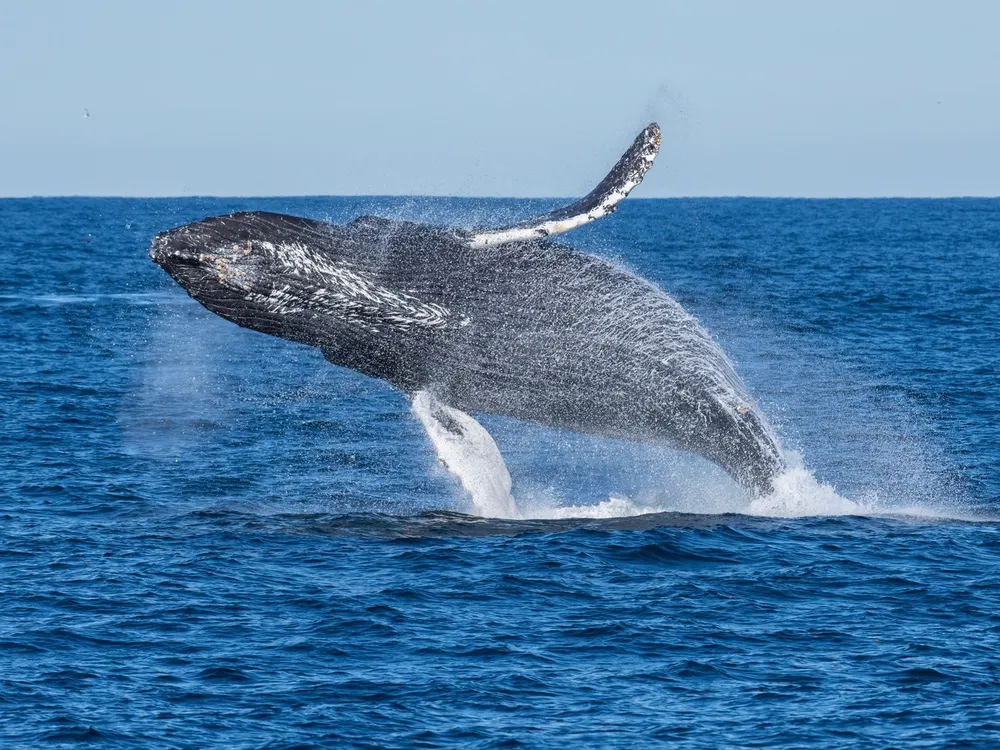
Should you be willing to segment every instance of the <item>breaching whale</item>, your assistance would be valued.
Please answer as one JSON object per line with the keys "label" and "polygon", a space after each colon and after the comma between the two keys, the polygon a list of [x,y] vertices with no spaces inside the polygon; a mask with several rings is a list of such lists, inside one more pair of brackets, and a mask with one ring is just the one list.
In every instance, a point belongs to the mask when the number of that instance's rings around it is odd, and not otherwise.
{"label": "breaching whale", "polygon": [[318,347],[330,362],[388,382],[407,395],[442,459],[474,496],[484,492],[505,497],[511,515],[510,479],[493,439],[467,412],[496,414],[579,432],[666,445],[697,453],[720,465],[754,496],[771,492],[773,478],[787,467],[777,440],[722,349],[696,320],[659,287],[601,258],[547,239],[611,213],[640,181],[658,152],[662,134],[655,122],[644,129],[606,177],[582,200],[531,220],[500,228],[467,229],[364,216],[342,225],[268,212],[245,212],[208,218],[155,235],[149,256],[206,308],[243,327]]}

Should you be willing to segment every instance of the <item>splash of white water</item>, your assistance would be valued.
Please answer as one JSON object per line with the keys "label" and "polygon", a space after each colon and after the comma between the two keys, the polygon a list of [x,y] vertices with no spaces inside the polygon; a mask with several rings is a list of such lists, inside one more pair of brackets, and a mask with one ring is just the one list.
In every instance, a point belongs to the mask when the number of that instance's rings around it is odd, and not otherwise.
{"label": "splash of white water", "polygon": [[[734,504],[726,508],[713,507],[711,513],[727,512],[766,517],[787,518],[817,516],[868,515],[875,512],[870,505],[859,503],[839,495],[832,485],[816,480],[814,474],[801,465],[797,465],[778,476],[774,482],[774,491],[767,495],[751,499],[745,504]],[[530,519],[554,519],[583,518],[594,519],[615,518],[674,511],[693,512],[688,503],[671,504],[661,501],[648,504],[637,502],[625,496],[613,495],[606,500],[592,505],[561,505],[550,499],[518,506],[518,516]]]}
{"label": "splash of white water", "polygon": [[[792,452],[786,456],[791,467],[774,479],[774,492],[753,499],[728,487],[717,487],[718,493],[712,492],[711,487],[701,487],[699,493],[719,494],[709,506],[702,509],[688,501],[684,487],[678,487],[680,496],[669,500],[662,496],[641,502],[623,495],[613,494],[606,500],[592,504],[566,504],[546,493],[531,493],[519,503],[512,497],[510,475],[495,442],[477,422],[463,413],[435,403],[428,397],[419,394],[413,403],[413,410],[425,427],[442,464],[461,481],[471,500],[473,513],[485,517],[516,519],[606,519],[674,511],[686,512],[731,513],[780,518],[819,516],[870,515],[877,512],[870,503],[860,503],[839,495],[832,485],[820,481],[803,465],[801,456]],[[462,438],[445,428],[440,420],[434,417],[434,408],[448,409],[447,416],[459,423],[463,432]]]}
{"label": "splash of white water", "polygon": [[[611,493],[605,500],[590,504],[578,503],[537,486],[521,487],[516,501],[511,492],[511,478],[499,449],[490,434],[468,415],[436,402],[429,396],[414,398],[413,410],[425,427],[441,462],[462,484],[471,503],[470,512],[482,517],[512,519],[608,519],[667,512],[715,515],[729,513],[778,518],[792,518],[816,516],[897,515],[933,518],[956,517],[954,510],[945,511],[921,504],[886,503],[873,492],[857,499],[850,499],[838,493],[832,485],[821,481],[805,466],[799,454],[786,450],[785,457],[790,468],[774,478],[774,491],[764,496],[750,497],[722,472],[702,462],[676,462],[657,479],[664,482],[646,486],[659,488],[628,494]],[[460,431],[448,430],[447,422],[458,424]],[[539,445],[532,445],[529,450],[540,449]],[[434,413],[445,414],[443,420]]]}
{"label": "splash of white water", "polygon": [[792,466],[773,480],[774,489],[771,493],[753,499],[743,511],[749,515],[777,517],[832,516],[851,515],[866,515],[872,512],[871,508],[841,496],[836,491],[832,485],[818,481],[813,473],[804,467],[799,454],[787,453],[786,458]]}
{"label": "splash of white water", "polygon": [[628,517],[668,511],[668,508],[638,504],[627,497],[613,495],[606,500],[592,505],[561,505],[543,502],[519,508],[521,518],[542,520],[563,519],[600,519]]}
{"label": "splash of white water", "polygon": [[[859,503],[839,495],[831,485],[817,480],[811,471],[800,465],[795,465],[776,478],[774,491],[768,495],[750,499],[748,504],[734,504],[726,508],[712,507],[711,513],[727,512],[766,517],[787,518],[819,516],[870,515],[875,512],[871,506]],[[672,504],[661,501],[649,504],[636,502],[628,497],[613,495],[606,500],[592,505],[561,505],[549,499],[519,506],[519,517],[531,519],[561,519],[576,518],[599,519],[616,518],[674,511],[692,512],[690,505],[685,503]]]}

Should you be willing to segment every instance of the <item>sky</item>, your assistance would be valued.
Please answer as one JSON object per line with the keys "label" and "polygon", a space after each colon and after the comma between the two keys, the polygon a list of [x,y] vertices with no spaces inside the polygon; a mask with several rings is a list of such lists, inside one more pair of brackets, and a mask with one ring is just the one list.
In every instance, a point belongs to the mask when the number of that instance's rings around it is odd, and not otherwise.
{"label": "sky", "polygon": [[584,194],[598,181],[647,122],[657,119],[665,131],[661,157],[635,195],[644,197],[749,195],[819,197],[1000,195],[1000,4],[991,0],[787,2],[730,0],[575,2],[505,0],[501,2],[260,1],[76,2],[0,0],[0,196],[61,195],[181,196],[186,195],[447,195],[569,197]]}

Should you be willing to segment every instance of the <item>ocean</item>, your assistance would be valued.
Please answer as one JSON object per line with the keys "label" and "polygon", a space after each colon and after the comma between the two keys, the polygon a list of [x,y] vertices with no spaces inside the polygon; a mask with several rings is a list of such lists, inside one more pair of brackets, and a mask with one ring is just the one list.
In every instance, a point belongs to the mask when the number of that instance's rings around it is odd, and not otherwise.
{"label": "ocean", "polygon": [[668,449],[568,433],[482,415],[506,459],[522,519],[477,517],[458,483],[441,467],[406,398],[383,383],[327,364],[316,350],[238,328],[201,308],[146,256],[155,232],[233,210],[271,210],[340,222],[365,213],[465,225],[532,215],[560,201],[424,198],[0,199],[0,745],[7,748],[609,747],[985,747],[1000,741],[1000,199],[908,200],[628,199],[615,215],[560,238],[656,281],[696,316],[725,348],[807,479],[769,500],[748,498],[715,465]]}

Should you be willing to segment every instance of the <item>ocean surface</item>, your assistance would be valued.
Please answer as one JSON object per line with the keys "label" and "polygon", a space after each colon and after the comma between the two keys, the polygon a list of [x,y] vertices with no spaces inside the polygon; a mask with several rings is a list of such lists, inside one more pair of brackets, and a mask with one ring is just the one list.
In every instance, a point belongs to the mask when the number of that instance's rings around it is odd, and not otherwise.
{"label": "ocean surface", "polygon": [[569,434],[484,415],[510,467],[521,521],[477,517],[458,483],[442,468],[404,397],[384,384],[327,364],[318,351],[238,328],[201,308],[146,256],[153,233],[208,215],[261,208],[342,222],[363,213],[468,225],[531,215],[558,201],[368,198],[90,199],[0,200],[0,742],[3,748],[610,747],[988,747],[1000,739],[1000,200],[626,200],[615,215],[564,237],[568,244],[603,255],[662,285],[715,335],[803,468],[781,497],[752,501],[715,466],[670,450]]}

